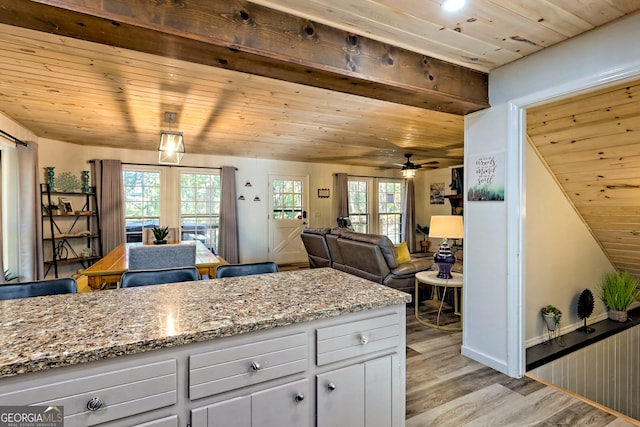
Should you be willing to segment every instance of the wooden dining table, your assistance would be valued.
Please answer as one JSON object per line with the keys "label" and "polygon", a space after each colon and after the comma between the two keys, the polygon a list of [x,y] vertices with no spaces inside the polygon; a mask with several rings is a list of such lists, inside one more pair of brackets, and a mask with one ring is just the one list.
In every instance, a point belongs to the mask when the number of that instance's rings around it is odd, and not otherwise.
{"label": "wooden dining table", "polygon": [[[98,290],[103,288],[106,284],[111,283],[119,282],[123,273],[128,270],[128,259],[129,247],[142,245],[143,243],[136,243],[124,243],[119,245],[101,259],[83,271],[83,275],[87,276],[89,287],[93,290]],[[201,241],[196,240],[196,266],[201,276],[215,277],[215,271],[218,265],[229,264],[226,260],[213,254]],[[184,244],[193,243],[193,241],[183,241]]]}

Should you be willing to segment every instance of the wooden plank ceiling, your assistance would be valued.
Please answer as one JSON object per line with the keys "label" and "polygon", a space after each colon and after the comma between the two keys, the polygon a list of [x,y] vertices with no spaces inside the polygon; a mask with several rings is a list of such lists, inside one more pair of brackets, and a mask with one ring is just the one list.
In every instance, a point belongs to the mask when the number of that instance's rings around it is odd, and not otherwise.
{"label": "wooden plank ceiling", "polygon": [[529,109],[527,113],[527,131],[531,142],[585,223],[617,269],[640,276],[640,80],[610,87]]}
{"label": "wooden plank ceiling", "polygon": [[487,71],[640,9],[640,2],[625,0],[475,0],[459,15],[442,14],[438,0],[314,0],[226,1],[192,0],[153,2],[142,0],[0,0],[0,111],[42,137],[87,145],[156,150],[165,111],[177,112],[178,119],[172,130],[184,131],[187,152],[273,159],[398,168],[407,152],[414,154],[413,161],[443,167],[463,162],[463,115],[487,107]]}

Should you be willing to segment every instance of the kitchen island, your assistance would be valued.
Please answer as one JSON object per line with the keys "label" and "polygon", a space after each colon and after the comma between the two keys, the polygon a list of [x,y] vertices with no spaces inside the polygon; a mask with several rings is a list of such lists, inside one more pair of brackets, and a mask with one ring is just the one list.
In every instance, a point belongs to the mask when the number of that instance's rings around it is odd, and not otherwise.
{"label": "kitchen island", "polygon": [[405,306],[411,295],[329,268],[271,274],[7,301],[0,301],[0,403],[5,405],[34,404],[64,406],[65,426],[111,425],[178,426],[236,425],[259,426],[404,425],[405,367]]}

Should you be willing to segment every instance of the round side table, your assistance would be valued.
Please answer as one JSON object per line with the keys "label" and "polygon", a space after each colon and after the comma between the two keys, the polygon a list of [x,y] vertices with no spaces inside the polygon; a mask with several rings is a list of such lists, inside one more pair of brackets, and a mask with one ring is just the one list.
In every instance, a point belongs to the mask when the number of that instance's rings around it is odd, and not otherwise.
{"label": "round side table", "polygon": [[[414,308],[417,321],[426,326],[443,330],[454,331],[458,331],[462,330],[462,311],[461,307],[462,299],[463,274],[457,273],[452,273],[453,279],[442,279],[437,277],[438,271],[424,271],[415,274],[415,301]],[[419,316],[419,287],[421,284],[444,288],[443,293],[443,297],[446,292],[447,288],[454,288],[454,313],[460,316],[460,326],[443,326],[439,324],[440,315],[443,307],[444,301],[438,299],[438,295],[437,288],[433,295],[432,301],[439,302],[438,313],[436,323],[432,323]]]}

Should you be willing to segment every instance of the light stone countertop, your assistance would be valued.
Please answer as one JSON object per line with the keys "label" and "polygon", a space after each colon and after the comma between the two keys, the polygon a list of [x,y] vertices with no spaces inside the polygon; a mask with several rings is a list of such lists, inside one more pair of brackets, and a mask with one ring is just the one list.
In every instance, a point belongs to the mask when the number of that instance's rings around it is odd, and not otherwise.
{"label": "light stone countertop", "polygon": [[0,378],[52,368],[209,340],[297,323],[339,316],[343,314],[385,307],[410,302],[411,295],[329,268],[323,268],[270,274],[131,288],[0,301]]}

